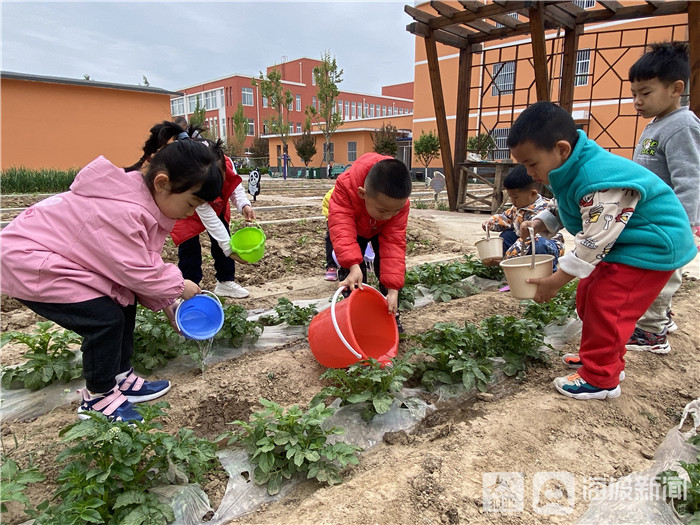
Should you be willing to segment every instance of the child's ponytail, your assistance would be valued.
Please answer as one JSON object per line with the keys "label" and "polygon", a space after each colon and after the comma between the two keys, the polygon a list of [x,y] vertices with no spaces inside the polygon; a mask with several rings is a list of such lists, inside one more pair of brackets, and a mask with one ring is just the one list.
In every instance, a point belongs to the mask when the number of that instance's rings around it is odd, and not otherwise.
{"label": "child's ponytail", "polygon": [[168,174],[171,193],[182,193],[196,186],[202,186],[194,195],[207,201],[213,200],[220,194],[223,182],[220,169],[217,165],[218,155],[203,141],[190,139],[180,125],[169,121],[165,121],[152,127],[150,131],[150,135],[143,147],[144,153],[137,163],[124,169],[128,171],[140,170],[145,162],[150,161],[143,178],[150,190],[154,190],[153,181],[157,173],[163,172]]}

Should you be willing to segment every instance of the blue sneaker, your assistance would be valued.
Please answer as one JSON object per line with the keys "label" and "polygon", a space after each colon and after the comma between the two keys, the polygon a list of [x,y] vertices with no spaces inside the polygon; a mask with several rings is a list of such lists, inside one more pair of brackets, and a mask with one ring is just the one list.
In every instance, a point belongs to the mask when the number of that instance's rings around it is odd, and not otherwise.
{"label": "blue sneaker", "polygon": [[86,387],[77,391],[82,394],[82,402],[78,410],[78,418],[85,420],[91,418],[87,413],[93,411],[99,412],[103,414],[113,421],[139,422],[143,421],[143,417],[133,408],[133,406],[116,386],[111,391],[103,395],[92,396]]}
{"label": "blue sneaker", "polygon": [[171,387],[170,381],[165,380],[147,381],[140,377],[135,375],[132,367],[123,379],[117,379],[117,385],[119,389],[129,402],[133,403],[137,403],[149,401],[159,398],[168,392]]}
{"label": "blue sneaker", "polygon": [[621,389],[618,383],[616,387],[608,389],[596,387],[587,383],[577,372],[571,375],[555,378],[553,384],[557,391],[566,396],[582,400],[595,399],[618,398],[621,394]]}

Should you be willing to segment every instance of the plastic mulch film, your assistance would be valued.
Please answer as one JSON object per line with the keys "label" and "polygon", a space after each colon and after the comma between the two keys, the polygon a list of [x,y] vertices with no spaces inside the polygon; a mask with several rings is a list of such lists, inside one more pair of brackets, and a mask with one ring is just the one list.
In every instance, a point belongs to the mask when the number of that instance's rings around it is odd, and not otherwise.
{"label": "plastic mulch film", "polygon": [[[664,492],[659,484],[654,481],[657,475],[666,470],[675,470],[687,481],[687,473],[679,466],[678,461],[692,463],[697,460],[700,449],[688,443],[688,439],[695,435],[700,424],[700,397],[685,407],[682,419],[678,427],[674,427],[667,433],[666,437],[654,454],[654,462],[648,470],[640,473],[633,473],[618,480],[613,484],[608,485],[599,498],[593,499],[585,512],[576,523],[580,525],[597,525],[603,523],[613,523],[621,525],[681,525],[685,523],[679,518],[670,504],[666,503]],[[687,432],[680,431],[688,415],[693,417],[693,428]],[[631,497],[627,498],[622,495],[631,493]],[[644,487],[644,494],[640,493]]]}
{"label": "plastic mulch film", "polygon": [[[26,420],[38,417],[60,405],[78,402],[80,398],[76,391],[84,386],[84,381],[80,379],[67,383],[55,383],[37,391],[31,391],[27,389],[0,390],[0,406],[2,410],[0,417],[1,421]],[[248,352],[282,346],[292,341],[305,339],[307,332],[307,326],[290,326],[284,323],[279,325],[266,326],[260,338],[254,343],[246,343],[238,348],[230,348],[214,344],[205,359],[205,366],[236,358]],[[198,369],[198,365],[188,357],[180,357],[173,360],[161,371],[161,375],[168,373]],[[314,304],[319,312],[330,307],[331,296],[317,299],[292,301],[295,306],[305,307]],[[276,316],[275,309],[263,310],[258,309],[250,312],[247,319],[254,321],[265,315]],[[473,281],[475,286],[483,286],[485,290],[498,285],[498,281],[491,281],[470,277],[464,281]],[[427,296],[418,298],[416,308],[432,303],[432,294]],[[463,285],[472,289],[472,284]]]}
{"label": "plastic mulch film", "polygon": [[[424,418],[427,412],[434,409],[419,398],[417,390],[404,389],[395,400],[390,410],[384,414],[378,415],[368,422],[363,420],[360,415],[364,404],[350,405],[340,408],[324,423],[325,427],[339,427],[345,429],[345,434],[329,437],[329,441],[341,441],[358,446],[366,450],[381,442],[385,433],[399,430],[410,431]],[[306,480],[303,476],[297,476],[284,482],[279,492],[273,496],[268,495],[266,485],[256,485],[253,480],[254,465],[249,462],[247,452],[240,448],[222,450],[217,454],[224,468],[230,476],[222,502],[210,521],[205,522],[210,525],[223,524],[235,518],[254,511],[263,504],[268,504],[285,497],[295,487]],[[173,497],[169,503],[174,508],[177,518],[174,525],[195,525],[203,522],[200,517],[212,510],[197,485],[188,485],[172,489]],[[331,406],[337,407],[341,401],[337,399]]]}

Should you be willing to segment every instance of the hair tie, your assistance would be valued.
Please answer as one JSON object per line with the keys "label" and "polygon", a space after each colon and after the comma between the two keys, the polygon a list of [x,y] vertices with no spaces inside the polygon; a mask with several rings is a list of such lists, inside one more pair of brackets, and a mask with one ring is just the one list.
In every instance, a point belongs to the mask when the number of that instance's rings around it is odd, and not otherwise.
{"label": "hair tie", "polygon": [[185,131],[179,133],[177,139],[180,140],[190,139],[190,137]]}

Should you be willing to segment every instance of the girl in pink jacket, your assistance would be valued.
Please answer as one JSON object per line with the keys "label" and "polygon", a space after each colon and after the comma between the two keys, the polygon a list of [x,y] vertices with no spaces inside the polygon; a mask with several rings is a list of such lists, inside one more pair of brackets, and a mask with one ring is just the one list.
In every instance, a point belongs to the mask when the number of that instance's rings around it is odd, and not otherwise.
{"label": "girl in pink jacket", "polygon": [[177,124],[167,121],[153,127],[143,148],[144,154],[135,165],[122,169],[100,156],[78,173],[69,191],[46,199],[25,210],[0,233],[2,248],[0,267],[2,274],[1,291],[19,300],[38,314],[82,336],[83,372],[86,384],[78,414],[81,419],[88,419],[87,411],[98,411],[115,420],[143,420],[131,404],[159,398],[170,389],[170,381],[147,381],[135,375],[131,366],[137,301],[154,312],[163,309],[172,322],[177,298],[187,299],[200,292],[198,285],[183,278],[177,266],[163,263],[161,254],[165,240],[176,220],[191,215],[197,206],[216,197],[221,191],[222,180],[216,156],[206,144],[189,138]]}

